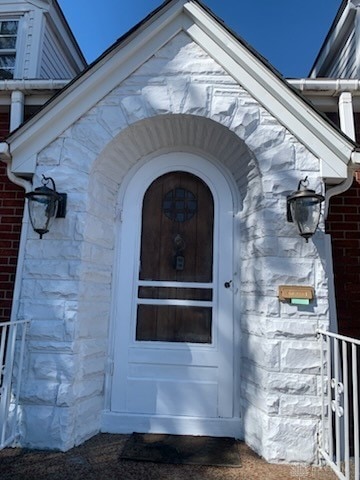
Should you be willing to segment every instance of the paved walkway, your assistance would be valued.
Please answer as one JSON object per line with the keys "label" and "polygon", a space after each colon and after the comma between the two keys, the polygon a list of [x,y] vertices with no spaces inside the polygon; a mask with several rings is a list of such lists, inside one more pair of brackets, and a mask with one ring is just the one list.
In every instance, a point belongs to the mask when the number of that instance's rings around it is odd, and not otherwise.
{"label": "paved walkway", "polygon": [[243,443],[239,443],[242,464],[241,468],[232,468],[180,465],[170,465],[119,460],[119,455],[128,436],[123,435],[99,434],[83,444],[65,453],[48,451],[32,451],[25,449],[7,448],[0,452],[0,480],[7,480],[254,480],[258,479],[267,480],[336,480],[336,476],[327,468],[309,467],[269,464],[260,458]]}

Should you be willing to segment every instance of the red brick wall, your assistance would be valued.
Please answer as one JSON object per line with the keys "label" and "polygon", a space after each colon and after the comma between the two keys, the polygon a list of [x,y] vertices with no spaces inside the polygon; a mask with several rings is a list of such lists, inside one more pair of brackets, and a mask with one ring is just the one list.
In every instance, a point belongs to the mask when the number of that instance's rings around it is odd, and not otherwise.
{"label": "red brick wall", "polygon": [[6,166],[0,162],[0,321],[8,321],[10,316],[17,259],[22,217],[23,216],[24,196],[24,190],[8,180],[6,173]]}
{"label": "red brick wall", "polygon": [[[12,300],[18,252],[19,241],[24,201],[24,190],[10,182],[6,174],[6,165],[0,162],[0,321],[9,321]],[[2,141],[9,131],[9,112],[0,112],[0,141]]]}
{"label": "red brick wall", "polygon": [[[14,284],[18,253],[20,235],[24,204],[24,189],[10,182],[6,174],[6,165],[0,162],[0,321],[9,321],[13,294]],[[0,142],[4,139],[9,132],[9,109],[0,111]],[[39,110],[40,106],[31,106],[25,108],[24,116],[26,120]]]}
{"label": "red brick wall", "polygon": [[[331,199],[328,218],[326,228],[327,233],[331,234],[334,269],[335,293],[336,297],[337,313],[339,328],[339,332],[356,338],[360,338],[360,174],[356,174],[351,188],[342,194]],[[360,142],[360,116],[356,115],[357,138]],[[330,118],[338,124],[336,116]]]}

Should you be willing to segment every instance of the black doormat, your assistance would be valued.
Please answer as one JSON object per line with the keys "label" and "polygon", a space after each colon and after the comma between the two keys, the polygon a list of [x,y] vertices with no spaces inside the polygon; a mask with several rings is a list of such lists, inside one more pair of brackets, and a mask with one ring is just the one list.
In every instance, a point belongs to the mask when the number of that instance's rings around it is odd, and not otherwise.
{"label": "black doormat", "polygon": [[238,443],[235,439],[226,437],[186,436],[159,434],[143,434],[133,433],[127,441],[120,456],[120,459],[172,464],[185,464],[215,466],[230,467],[240,467],[240,459]]}

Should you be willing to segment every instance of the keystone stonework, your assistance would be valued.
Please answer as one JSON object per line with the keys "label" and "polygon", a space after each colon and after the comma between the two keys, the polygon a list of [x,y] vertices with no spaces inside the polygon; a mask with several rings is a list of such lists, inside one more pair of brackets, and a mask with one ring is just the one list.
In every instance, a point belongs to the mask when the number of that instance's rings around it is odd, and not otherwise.
{"label": "keystone stonework", "polygon": [[[111,343],[111,311],[113,270],[116,240],[117,200],[124,180],[134,166],[159,154],[174,151],[196,152],[222,166],[233,183],[238,193],[236,268],[237,282],[235,323],[241,345],[239,372],[241,422],[244,439],[260,454],[270,461],[316,462],[316,442],[319,408],[319,345],[315,332],[318,325],[326,326],[328,321],[327,274],[324,270],[325,238],[321,231],[307,244],[295,234],[294,226],[285,221],[286,195],[297,187],[298,180],[308,175],[312,189],[320,187],[319,161],[288,131],[185,34],[181,32],[127,79],[37,155],[36,178],[39,184],[42,173],[56,178],[58,191],[68,191],[68,214],[39,242],[32,230],[28,230],[19,317],[31,319],[21,408],[23,412],[22,444],[38,448],[68,449],[95,434],[101,427],[101,413],[107,406],[106,374]],[[292,306],[278,303],[278,285],[295,283],[320,287],[314,304],[307,306]]]}

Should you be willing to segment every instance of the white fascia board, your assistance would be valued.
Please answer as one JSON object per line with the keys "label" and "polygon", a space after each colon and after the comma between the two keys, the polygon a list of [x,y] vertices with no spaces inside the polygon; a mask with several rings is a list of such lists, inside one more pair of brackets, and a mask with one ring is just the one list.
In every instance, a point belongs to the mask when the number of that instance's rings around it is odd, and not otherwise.
{"label": "white fascia board", "polygon": [[342,175],[343,168],[341,164],[347,165],[350,161],[354,145],[332,127],[315,111],[298,96],[279,78],[272,72],[247,49],[195,4],[189,2],[183,7],[189,14],[192,20],[186,30],[192,39],[199,44],[241,85],[303,144],[317,157],[329,165],[330,169]]}
{"label": "white fascia board", "polygon": [[349,174],[349,170],[348,166],[343,163],[339,163],[334,167],[320,158],[320,175],[329,185],[338,184],[345,180]]}
{"label": "white fascia board", "polygon": [[173,37],[182,30],[181,8],[177,7],[169,9],[162,15],[154,20],[150,25],[140,31],[117,49],[116,48],[67,88],[65,92],[56,98],[39,114],[8,138],[13,159],[12,171],[17,174],[25,175],[34,173],[36,165],[36,155],[40,151],[89,110],[152,56]]}

